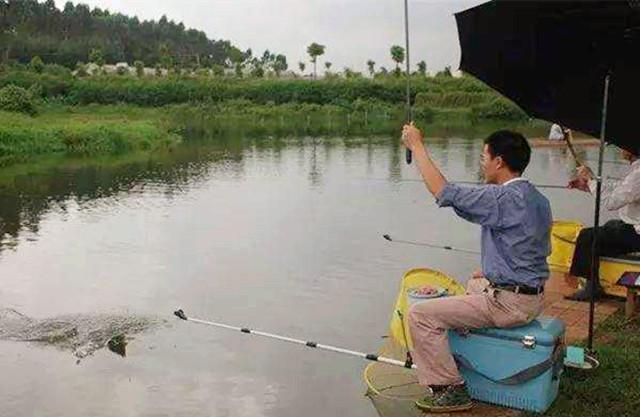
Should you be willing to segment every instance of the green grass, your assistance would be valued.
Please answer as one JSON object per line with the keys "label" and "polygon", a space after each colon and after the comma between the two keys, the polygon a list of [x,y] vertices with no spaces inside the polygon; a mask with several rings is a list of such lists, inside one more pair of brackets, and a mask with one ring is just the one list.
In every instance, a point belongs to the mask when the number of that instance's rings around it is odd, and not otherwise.
{"label": "green grass", "polygon": [[79,107],[55,105],[49,105],[44,107],[38,116],[32,117],[16,113],[0,112],[0,158],[5,161],[21,157],[56,153],[89,155],[106,154],[115,154],[140,150],[151,150],[172,145],[180,142],[180,137],[170,131],[170,127],[163,114],[155,109],[143,109],[130,106],[98,106],[92,105]]}
{"label": "green grass", "polygon": [[[129,104],[69,106],[58,100],[52,100],[47,104],[39,105],[38,114],[32,117],[21,113],[0,112],[0,166],[42,155],[103,155],[129,153],[167,148],[186,140],[199,139],[221,141],[224,137],[273,138],[334,137],[350,138],[379,136],[387,138],[397,138],[406,117],[403,105],[396,105],[373,100],[360,100],[323,105],[305,103],[257,104],[247,100],[231,100],[221,103],[196,103],[172,105],[160,107],[142,107]],[[548,124],[538,121],[518,121],[478,120],[468,108],[433,109],[425,106],[415,106],[413,115],[416,122],[431,137],[482,138],[492,131],[505,127],[517,129],[528,135],[545,134]]]}
{"label": "green grass", "polygon": [[632,417],[640,416],[640,317],[627,321],[621,313],[617,313],[597,328],[594,344],[601,366],[594,371],[583,371],[568,369],[562,377],[560,395],[556,402],[545,415],[549,417],[599,417],[603,416]]}

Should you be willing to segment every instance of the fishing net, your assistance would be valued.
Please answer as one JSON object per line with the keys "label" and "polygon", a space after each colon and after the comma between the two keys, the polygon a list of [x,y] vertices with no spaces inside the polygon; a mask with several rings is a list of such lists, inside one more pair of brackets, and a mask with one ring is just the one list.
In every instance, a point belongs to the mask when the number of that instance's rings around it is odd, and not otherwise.
{"label": "fishing net", "polygon": [[0,340],[36,343],[70,351],[80,360],[105,347],[111,351],[122,356],[126,356],[126,345],[129,338],[134,335],[152,328],[160,324],[161,320],[155,317],[110,314],[86,315],[78,314],[39,319],[29,317],[13,309],[7,308],[0,308]]}
{"label": "fishing net", "polygon": [[[422,412],[414,405],[415,401],[425,395],[425,388],[419,385],[416,370],[399,367],[379,362],[373,362],[365,368],[363,377],[367,387],[366,394],[381,417],[399,417],[424,416]],[[420,301],[415,295],[415,290],[425,286],[429,286],[442,290],[436,295],[459,295],[464,293],[464,288],[453,279],[439,272],[426,269],[415,269],[409,271],[404,275],[396,301],[390,323],[390,335],[383,347],[379,350],[379,355],[404,362],[407,358],[407,348],[411,348],[412,344],[406,320],[408,309],[412,303]]]}

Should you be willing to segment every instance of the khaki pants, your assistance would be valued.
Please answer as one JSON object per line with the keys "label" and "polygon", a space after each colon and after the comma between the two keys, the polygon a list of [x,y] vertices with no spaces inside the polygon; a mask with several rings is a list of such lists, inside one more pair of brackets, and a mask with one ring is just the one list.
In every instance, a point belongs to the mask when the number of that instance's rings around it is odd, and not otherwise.
{"label": "khaki pants", "polygon": [[543,308],[543,295],[525,295],[503,290],[495,290],[488,287],[489,283],[486,279],[469,279],[466,295],[440,298],[414,304],[410,309],[408,315],[409,326],[414,346],[412,356],[417,368],[419,383],[424,386],[457,384],[463,381],[450,351],[447,329],[472,329],[490,327],[511,327],[526,324],[538,316]]}

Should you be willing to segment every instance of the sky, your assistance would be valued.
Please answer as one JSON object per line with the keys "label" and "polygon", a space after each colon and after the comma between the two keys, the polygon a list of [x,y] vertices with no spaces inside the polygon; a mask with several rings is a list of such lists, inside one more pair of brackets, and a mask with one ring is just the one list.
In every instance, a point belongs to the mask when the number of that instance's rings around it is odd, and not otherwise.
{"label": "sky", "polygon": [[[265,49],[287,56],[289,67],[296,70],[300,61],[309,62],[305,48],[313,41],[326,46],[325,55],[319,58],[319,68],[324,68],[324,61],[333,62],[332,71],[341,71],[346,67],[359,71],[366,71],[366,60],[373,59],[377,65],[390,69],[394,67],[389,54],[390,46],[396,44],[404,47],[404,2],[400,0],[83,0],[74,2],[135,16],[142,20],[157,20],[164,14],[171,20],[184,23],[186,27],[204,31],[212,39],[226,39],[243,50],[250,48],[260,56]],[[486,0],[409,0],[410,26],[410,60],[413,68],[418,61],[426,60],[428,72],[438,71],[449,65],[454,70],[458,68],[460,54],[454,13],[484,2]],[[65,0],[55,0],[60,9],[64,6]]]}

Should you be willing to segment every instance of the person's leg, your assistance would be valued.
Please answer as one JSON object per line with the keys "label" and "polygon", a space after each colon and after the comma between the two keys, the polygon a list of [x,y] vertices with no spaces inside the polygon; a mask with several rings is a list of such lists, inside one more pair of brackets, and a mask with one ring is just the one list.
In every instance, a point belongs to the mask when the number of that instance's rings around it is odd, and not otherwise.
{"label": "person's leg", "polygon": [[473,329],[487,327],[509,327],[526,323],[538,314],[542,304],[542,296],[526,296],[487,288],[489,282],[484,279],[471,279],[468,283],[467,295],[441,298],[427,301],[413,305],[408,312],[409,327],[414,346],[412,356],[417,368],[418,378],[421,385],[431,387],[435,395],[417,401],[416,405],[424,410],[443,412],[465,410],[472,406],[462,378],[449,348],[448,329]]}
{"label": "person's leg", "polygon": [[449,348],[447,330],[453,328],[478,328],[492,326],[494,322],[489,314],[489,309],[486,294],[478,294],[440,298],[414,304],[410,309],[408,315],[409,329],[413,341],[414,349],[412,356],[418,369],[418,377],[420,384],[424,386],[458,384],[463,382]]}
{"label": "person's leg", "polygon": [[583,228],[580,232],[577,239],[575,248],[570,269],[570,275],[576,277],[581,277],[586,278],[590,277],[590,271],[591,263],[593,228]]}
{"label": "person's leg", "polygon": [[488,312],[487,299],[487,293],[439,298],[415,304],[408,311],[408,322],[414,348],[412,354],[413,360],[417,367],[418,380],[421,385],[432,389],[434,394],[416,402],[417,407],[427,411],[453,411],[469,409],[472,405],[454,359],[450,351],[447,331],[451,328],[471,328],[492,326],[493,322]]}
{"label": "person's leg", "polygon": [[[640,250],[640,237],[632,226],[625,223],[619,220],[611,220],[598,228],[598,232],[597,253],[598,257],[603,256],[616,256],[639,250]],[[570,276],[591,279],[591,264],[592,250],[593,228],[582,229],[579,235],[576,243],[576,247],[570,271]],[[578,301],[585,301],[589,300],[591,293],[591,286],[587,285],[585,288],[565,298]],[[599,277],[597,277],[595,298],[601,294],[601,288],[599,284]]]}

